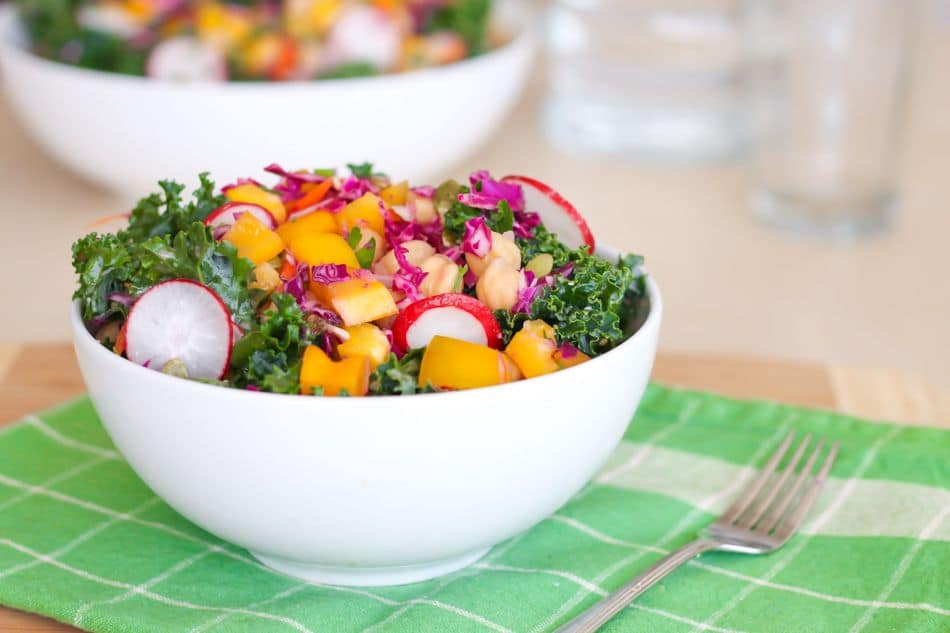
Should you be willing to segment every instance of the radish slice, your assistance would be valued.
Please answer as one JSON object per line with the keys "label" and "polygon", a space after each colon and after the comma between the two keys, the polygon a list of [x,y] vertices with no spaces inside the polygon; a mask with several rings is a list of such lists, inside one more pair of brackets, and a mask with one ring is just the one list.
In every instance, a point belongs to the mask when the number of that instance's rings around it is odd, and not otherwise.
{"label": "radish slice", "polygon": [[524,176],[510,175],[503,178],[501,182],[519,184],[524,188],[526,210],[539,213],[542,221],[547,229],[558,236],[563,243],[572,248],[578,248],[586,244],[592,253],[595,249],[595,239],[586,221],[572,204],[551,187],[537,180]]}
{"label": "radish slice", "polygon": [[403,349],[415,349],[426,347],[434,336],[439,335],[500,349],[502,345],[501,330],[492,312],[484,303],[470,296],[458,293],[445,293],[414,302],[401,312],[394,323],[392,330],[395,344]]}
{"label": "radish slice", "polygon": [[373,65],[378,71],[385,71],[394,67],[399,59],[403,37],[396,22],[386,11],[368,6],[353,6],[343,11],[336,21],[330,32],[323,62],[325,69],[330,70],[346,63],[364,62]]}
{"label": "radish slice", "polygon": [[219,379],[223,377],[230,361],[233,334],[230,312],[215,292],[200,283],[186,279],[177,279],[158,284],[143,294],[135,303],[126,321],[126,352],[129,359],[138,364],[160,371],[169,360],[177,359],[183,362],[191,378]]}
{"label": "radish slice", "polygon": [[146,61],[146,74],[151,78],[184,82],[209,81],[226,81],[228,76],[226,60],[218,49],[198,39],[190,37],[177,37],[166,40],[155,46]]}
{"label": "radish slice", "polygon": [[278,225],[276,218],[269,211],[258,205],[252,203],[234,202],[229,202],[216,209],[208,215],[204,221],[205,225],[215,229],[215,233],[223,232],[232,226],[243,213],[250,213],[266,227],[272,230],[276,229]]}

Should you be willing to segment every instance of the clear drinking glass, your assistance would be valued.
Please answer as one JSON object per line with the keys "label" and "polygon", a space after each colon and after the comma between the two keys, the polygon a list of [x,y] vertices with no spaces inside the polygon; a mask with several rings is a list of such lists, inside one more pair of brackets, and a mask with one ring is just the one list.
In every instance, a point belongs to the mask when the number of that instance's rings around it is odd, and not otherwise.
{"label": "clear drinking glass", "polygon": [[747,50],[753,210],[766,222],[780,227],[835,237],[850,237],[882,230],[890,224],[897,207],[895,167],[915,0],[752,0],[746,3],[744,25],[746,32]]}
{"label": "clear drinking glass", "polygon": [[744,144],[744,124],[740,66],[742,46],[739,0],[547,0],[546,43],[549,92],[542,114],[543,129],[556,145],[568,151],[585,151],[649,159],[672,160],[706,160],[735,156]]}

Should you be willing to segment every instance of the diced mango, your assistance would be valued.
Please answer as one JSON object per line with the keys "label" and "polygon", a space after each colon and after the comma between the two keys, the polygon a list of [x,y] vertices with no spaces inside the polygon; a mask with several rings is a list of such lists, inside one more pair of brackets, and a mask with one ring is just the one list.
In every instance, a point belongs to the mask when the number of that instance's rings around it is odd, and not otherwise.
{"label": "diced mango", "polygon": [[279,235],[268,228],[250,213],[243,213],[222,238],[235,245],[240,255],[249,259],[256,264],[260,264],[274,258],[284,250],[285,246]]}
{"label": "diced mango", "polygon": [[230,201],[257,204],[270,212],[279,224],[285,222],[287,217],[287,212],[279,196],[266,190],[259,186],[253,183],[245,183],[229,188],[224,194]]}
{"label": "diced mango", "polygon": [[296,220],[283,223],[277,228],[277,232],[286,244],[290,244],[297,238],[303,235],[319,233],[336,233],[338,229],[334,214],[324,211],[316,211]]}
{"label": "diced mango", "polygon": [[516,333],[507,347],[506,352],[514,361],[525,376],[530,378],[558,371],[559,367],[553,356],[557,348],[553,327],[541,320],[526,321],[521,330]]}
{"label": "diced mango", "polygon": [[553,357],[560,369],[564,369],[576,366],[592,359],[591,357],[572,346],[570,347],[562,346],[554,353]]}
{"label": "diced mango", "polygon": [[368,393],[370,372],[371,374],[369,357],[360,356],[334,361],[320,348],[310,345],[304,352],[300,374],[301,394],[312,395],[315,388],[321,387],[325,396],[338,396],[344,390],[351,396],[363,396]]}
{"label": "diced mango", "polygon": [[398,314],[398,308],[389,290],[379,281],[354,278],[327,285],[311,283],[311,290],[320,301],[334,309],[343,321],[345,326],[349,327],[373,321]]}
{"label": "diced mango", "polygon": [[273,292],[282,283],[278,272],[269,262],[265,262],[258,265],[254,271],[255,277],[255,281],[249,285],[249,287],[263,290],[267,292]]}
{"label": "diced mango", "polygon": [[409,186],[407,180],[399,183],[393,184],[381,190],[379,196],[388,206],[405,205],[407,202],[407,198],[409,190]]}
{"label": "diced mango", "polygon": [[378,327],[372,324],[367,323],[345,328],[350,338],[337,346],[337,350],[341,357],[346,358],[364,356],[369,358],[371,370],[375,370],[377,366],[387,361],[391,350],[391,346],[384,332]]}
{"label": "diced mango", "polygon": [[360,198],[350,203],[337,214],[336,218],[340,232],[345,232],[355,227],[367,227],[382,235],[385,231],[385,223],[380,206],[381,199],[372,193],[367,193]]}
{"label": "diced mango", "polygon": [[430,384],[438,388],[451,389],[468,389],[501,384],[519,379],[521,375],[515,363],[503,353],[486,346],[442,336],[434,336],[426,349],[421,365],[418,382],[420,388]]}
{"label": "diced mango", "polygon": [[359,268],[359,263],[353,251],[345,240],[341,236],[334,233],[308,233],[295,238],[290,243],[290,251],[298,261],[313,266],[328,264],[343,264],[352,268]]}

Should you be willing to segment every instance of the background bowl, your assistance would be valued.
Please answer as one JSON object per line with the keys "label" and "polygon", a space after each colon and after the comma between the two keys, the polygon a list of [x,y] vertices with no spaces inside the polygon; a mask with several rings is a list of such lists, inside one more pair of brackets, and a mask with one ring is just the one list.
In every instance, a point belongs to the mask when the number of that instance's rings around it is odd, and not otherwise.
{"label": "background bowl", "polygon": [[642,397],[655,357],[662,310],[659,288],[649,281],[651,311],[639,330],[614,350],[570,370],[492,388],[404,397],[322,398],[257,393],[200,384],[145,369],[111,353],[87,333],[74,303],[72,317],[76,355],[93,403],[114,442],[141,478],[177,511],[206,530],[247,549],[263,563],[283,573],[316,582],[351,585],[388,585],[419,581],[456,570],[477,560],[492,546],[531,527],[561,506],[595,474],[618,444]]}
{"label": "background bowl", "polygon": [[170,177],[193,185],[200,171],[211,171],[220,184],[258,173],[264,165],[276,161],[289,168],[341,166],[347,162],[371,160],[381,169],[417,181],[446,171],[484,143],[512,108],[526,80],[535,47],[525,11],[507,10],[498,15],[513,38],[509,43],[479,57],[437,68],[371,78],[307,82],[205,83],[181,84],[78,68],[38,57],[29,51],[26,38],[12,6],[0,7],[0,68],[8,97],[25,127],[48,153],[73,171],[132,200],[154,190],[157,179]]}

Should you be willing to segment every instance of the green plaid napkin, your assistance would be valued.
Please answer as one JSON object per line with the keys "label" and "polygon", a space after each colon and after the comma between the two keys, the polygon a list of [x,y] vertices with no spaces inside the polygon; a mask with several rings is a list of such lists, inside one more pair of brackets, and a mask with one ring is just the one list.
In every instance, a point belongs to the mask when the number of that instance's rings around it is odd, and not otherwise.
{"label": "green plaid napkin", "polygon": [[115,452],[87,398],[0,430],[0,603],[53,617],[87,630],[103,632],[296,631],[547,631],[562,623],[666,554],[689,540],[724,507],[789,430],[811,431],[843,444],[831,480],[800,535],[771,556],[710,553],[674,573],[607,625],[606,631],[689,632],[950,632],[950,431],[867,423],[838,415],[764,403],[749,403],[652,386],[622,443],[596,480],[563,508],[526,533],[500,545],[478,563],[453,575],[409,586],[367,589],[307,585],[264,569],[243,551],[196,528],[155,497]]}

